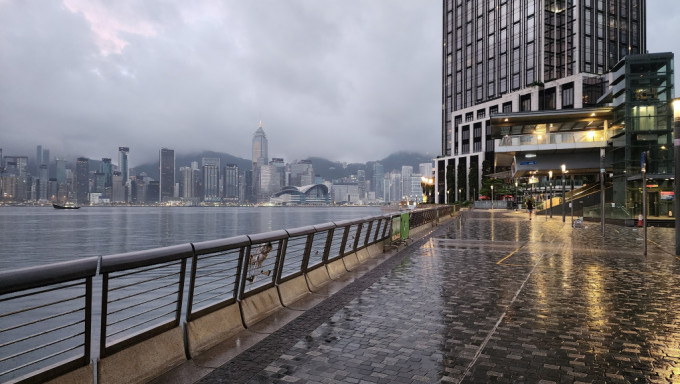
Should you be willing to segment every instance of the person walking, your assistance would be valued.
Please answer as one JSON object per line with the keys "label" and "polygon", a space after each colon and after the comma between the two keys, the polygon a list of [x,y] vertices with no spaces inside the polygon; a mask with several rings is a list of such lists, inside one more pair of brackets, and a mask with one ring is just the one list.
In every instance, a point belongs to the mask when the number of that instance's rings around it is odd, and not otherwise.
{"label": "person walking", "polygon": [[532,198],[528,198],[526,203],[529,216],[529,220],[533,219],[532,218],[532,213],[534,206],[533,207],[533,202]]}

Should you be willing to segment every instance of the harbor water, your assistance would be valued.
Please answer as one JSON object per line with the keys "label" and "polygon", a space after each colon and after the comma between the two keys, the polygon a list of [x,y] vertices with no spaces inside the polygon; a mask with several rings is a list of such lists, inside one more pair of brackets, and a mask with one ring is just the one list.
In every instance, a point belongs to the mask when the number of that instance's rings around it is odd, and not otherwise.
{"label": "harbor water", "polygon": [[0,207],[0,271],[70,260],[92,256],[99,256],[230,237],[238,235],[252,234],[329,222],[379,215],[382,211],[377,207],[83,207],[77,210],[57,210],[50,207]]}

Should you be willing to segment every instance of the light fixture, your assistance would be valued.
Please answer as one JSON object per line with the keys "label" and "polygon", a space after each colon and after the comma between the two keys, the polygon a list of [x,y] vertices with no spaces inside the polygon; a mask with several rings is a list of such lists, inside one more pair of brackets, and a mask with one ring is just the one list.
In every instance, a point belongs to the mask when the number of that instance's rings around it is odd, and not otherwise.
{"label": "light fixture", "polygon": [[534,153],[527,153],[526,155],[525,153],[525,158],[535,158],[536,156],[536,154]]}

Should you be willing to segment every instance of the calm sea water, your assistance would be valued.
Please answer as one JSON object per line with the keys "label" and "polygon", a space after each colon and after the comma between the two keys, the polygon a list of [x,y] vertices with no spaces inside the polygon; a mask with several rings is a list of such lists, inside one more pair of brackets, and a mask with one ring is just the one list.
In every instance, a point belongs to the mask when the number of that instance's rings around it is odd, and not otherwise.
{"label": "calm sea water", "polygon": [[222,238],[245,234],[251,234],[369,216],[381,215],[380,209],[368,207],[139,207],[83,207],[77,210],[56,210],[50,207],[0,207],[0,271],[91,256],[98,256]]}

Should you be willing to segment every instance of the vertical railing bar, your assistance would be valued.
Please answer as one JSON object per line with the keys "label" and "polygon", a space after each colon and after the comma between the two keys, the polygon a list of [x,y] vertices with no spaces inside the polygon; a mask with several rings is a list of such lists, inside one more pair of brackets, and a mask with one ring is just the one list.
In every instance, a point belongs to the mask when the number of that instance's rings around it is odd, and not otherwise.
{"label": "vertical railing bar", "polygon": [[356,251],[358,247],[359,240],[361,236],[361,232],[363,225],[363,223],[358,223],[356,229],[353,247],[352,251]]}
{"label": "vertical railing bar", "polygon": [[245,258],[248,258],[250,253],[251,245],[241,246],[240,251],[239,262],[238,266],[239,270],[239,278],[237,278],[235,283],[236,289],[236,300],[242,300],[245,288],[245,284],[247,271],[247,265],[249,263],[245,261]]}
{"label": "vertical railing bar", "polygon": [[304,273],[306,273],[308,269],[308,266],[311,255],[311,250],[313,243],[313,238],[316,232],[307,235],[307,237],[305,245],[305,251],[304,249],[302,261],[300,267],[300,271]]}
{"label": "vertical railing bar", "polygon": [[83,365],[89,364],[91,352],[92,334],[92,319],[93,281],[93,277],[89,275],[86,279],[85,315],[84,313],[85,319],[84,352],[83,361]]}
{"label": "vertical railing bar", "polygon": [[179,280],[178,284],[179,284],[177,296],[177,302],[175,318],[175,326],[179,326],[181,322],[181,312],[183,300],[184,287],[185,279],[187,258],[181,258],[181,263]]}
{"label": "vertical railing bar", "polygon": [[329,255],[330,253],[330,248],[333,240],[335,229],[336,228],[332,228],[327,231],[326,239],[326,243],[324,248],[324,252],[323,256],[322,261],[323,264],[327,264]]}
{"label": "vertical railing bar", "polygon": [[343,234],[339,251],[339,255],[340,257],[344,255],[344,251],[346,247],[346,243],[349,233],[349,225],[344,226],[346,227],[342,227],[343,229]]}
{"label": "vertical railing bar", "polygon": [[274,284],[279,285],[285,260],[288,243],[288,238],[280,239],[278,245],[277,254],[274,267],[275,272],[273,278]]}
{"label": "vertical railing bar", "polygon": [[195,250],[194,243],[191,244],[192,250],[192,262],[190,272],[189,291],[187,294],[187,309],[185,319],[189,322],[193,308],[193,304],[196,285],[196,276],[197,270],[198,256]]}
{"label": "vertical railing bar", "polygon": [[107,325],[108,297],[108,273],[104,273],[102,276],[102,289],[101,312],[101,318],[100,341],[100,357],[104,357],[106,350],[106,329]]}

